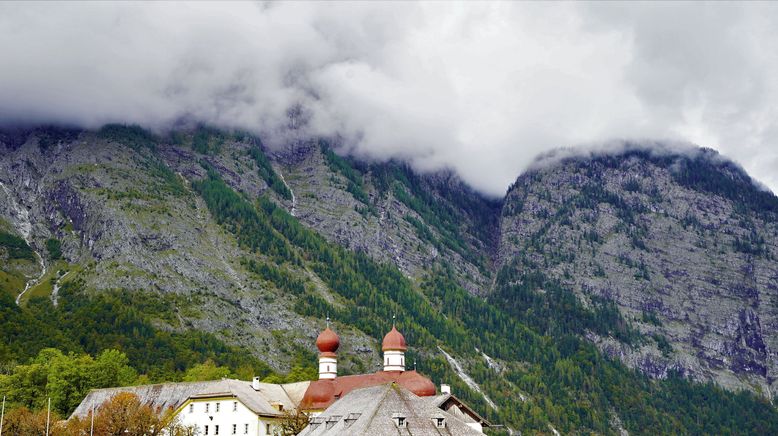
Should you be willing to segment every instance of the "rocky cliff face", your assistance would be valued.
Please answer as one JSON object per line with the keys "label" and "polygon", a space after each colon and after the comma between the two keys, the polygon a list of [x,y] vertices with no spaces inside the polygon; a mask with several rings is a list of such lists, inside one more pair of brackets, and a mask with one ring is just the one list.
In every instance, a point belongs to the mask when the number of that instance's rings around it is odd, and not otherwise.
{"label": "rocky cliff face", "polygon": [[[580,424],[590,413],[566,421],[558,412],[581,395],[567,356],[549,338],[579,334],[608,354],[657,379],[676,371],[699,380],[713,380],[729,388],[746,387],[771,397],[778,365],[775,352],[778,342],[778,199],[758,189],[740,169],[709,151],[643,148],[578,158],[552,159],[519,177],[502,201],[486,199],[469,189],[450,173],[419,175],[400,163],[366,163],[338,156],[326,142],[302,141],[279,150],[264,150],[258,138],[200,128],[157,138],[139,129],[116,126],[96,132],[44,129],[0,133],[0,234],[10,234],[0,246],[0,291],[14,295],[23,307],[32,295],[57,301],[57,288],[73,280],[83,281],[89,293],[122,289],[154,292],[171,303],[175,313],[157,321],[162,329],[201,329],[249,350],[278,369],[288,368],[295,347],[310,348],[326,313],[317,313],[313,303],[354,316],[370,317],[372,324],[349,318],[339,321],[345,371],[377,369],[380,332],[373,321],[389,313],[373,303],[396,304],[401,297],[421,304],[414,320],[418,340],[428,342],[421,355],[438,374],[455,374],[490,413],[529,429],[588,427],[602,432],[606,421],[619,422],[618,405],[601,406],[594,424]],[[197,187],[211,173],[252,206],[267,197],[317,234],[292,243],[291,233],[281,235],[282,222],[269,229],[293,252],[283,261],[241,242],[240,220],[220,221]],[[379,295],[360,302],[340,291],[319,253],[304,247],[317,237],[397,267],[403,276],[386,274],[405,295]],[[538,310],[548,317],[580,314],[590,320],[562,333],[545,331]],[[469,338],[448,351],[440,330],[457,332],[448,341]],[[248,261],[280,271],[275,279],[263,276]],[[53,239],[61,244],[62,260],[51,256],[48,245]],[[364,286],[381,288],[370,280],[372,271],[356,276]],[[544,347],[561,360],[546,369]],[[515,284],[525,284],[524,295],[512,295]],[[574,308],[579,312],[545,313],[555,308]],[[603,302],[615,302],[614,312],[602,311]],[[13,243],[31,247],[11,255]],[[571,390],[548,390],[561,383]],[[487,325],[496,331],[476,332]]]}
{"label": "rocky cliff face", "polygon": [[776,219],[778,199],[759,189],[742,170],[709,150],[684,150],[680,153],[664,149],[635,149],[614,154],[561,160],[521,175],[508,193],[502,213],[498,265],[520,271],[538,270],[562,283],[589,305],[594,297],[615,301],[624,317],[645,336],[630,346],[610,338],[589,334],[602,350],[654,377],[665,377],[669,371],[678,371],[701,380],[712,380],[731,388],[750,388],[770,395],[774,391],[778,365],[776,350],[778,346],[778,230]]}
{"label": "rocky cliff face", "polygon": [[[201,198],[190,189],[190,182],[204,176],[205,170],[198,162],[202,159],[211,163],[238,189],[255,196],[267,191],[267,184],[259,177],[252,161],[244,152],[251,144],[225,140],[218,154],[198,154],[187,145],[155,144],[153,148],[127,146],[126,142],[93,132],[36,131],[15,133],[16,144],[6,136],[0,161],[0,180],[8,190],[0,192],[0,217],[13,232],[23,236],[29,227],[29,244],[46,267],[55,265],[46,254],[45,241],[50,238],[60,239],[65,264],[57,263],[56,286],[78,278],[94,291],[122,289],[158,292],[175,301],[181,326],[215,333],[266,356],[271,363],[282,366],[288,357],[268,352],[281,342],[291,339],[307,345],[317,332],[315,321],[293,315],[281,292],[249,274],[240,262],[244,253],[232,237],[214,221]],[[31,283],[31,293],[56,297],[51,286],[47,287],[49,276],[40,276],[40,271],[29,266],[24,278]],[[357,335],[352,344],[365,347],[365,335]],[[295,331],[293,338],[277,334],[282,331]],[[22,292],[18,287],[10,292]]]}
{"label": "rocky cliff face", "polygon": [[[301,143],[270,154],[270,165],[290,191],[291,199],[277,194],[262,177],[248,150],[261,147],[256,139],[207,130],[180,133],[170,138],[145,138],[143,132],[106,130],[87,132],[53,129],[4,132],[0,165],[0,217],[11,232],[25,238],[43,264],[17,262],[8,292],[19,294],[27,282],[35,295],[52,295],[51,276],[57,286],[79,277],[94,291],[115,289],[150,290],[175,298],[180,307],[178,315],[185,326],[232,336],[228,339],[264,354],[281,340],[277,332],[289,330],[301,345],[309,346],[319,320],[308,320],[292,313],[283,293],[254,276],[241,263],[247,253],[237,245],[234,237],[218,225],[190,184],[205,177],[204,163],[215,169],[230,187],[252,199],[266,194],[306,224],[330,240],[383,261],[394,262],[409,278],[419,280],[426,268],[444,259],[454,268],[461,283],[473,293],[484,294],[490,281],[488,248],[497,235],[471,231],[486,217],[496,223],[496,214],[483,215],[482,210],[495,210],[496,203],[481,198],[450,174],[420,177],[400,164],[365,166],[353,174],[341,170],[351,166],[318,142]],[[61,241],[65,265],[55,264],[46,255],[45,240],[52,238]],[[361,333],[349,341],[360,350],[376,350]],[[454,194],[465,198],[473,208],[462,211],[452,199]],[[359,177],[359,199],[349,190],[350,178]],[[440,220],[429,208],[430,204],[449,215]],[[314,272],[306,276],[327,292]],[[454,234],[457,246],[440,242]],[[421,214],[437,221],[429,226]],[[247,328],[233,330],[236,320]],[[383,177],[384,186],[377,186],[376,177]],[[19,297],[22,305],[30,294]],[[58,271],[45,272],[50,265]],[[396,197],[402,192],[404,203]]]}

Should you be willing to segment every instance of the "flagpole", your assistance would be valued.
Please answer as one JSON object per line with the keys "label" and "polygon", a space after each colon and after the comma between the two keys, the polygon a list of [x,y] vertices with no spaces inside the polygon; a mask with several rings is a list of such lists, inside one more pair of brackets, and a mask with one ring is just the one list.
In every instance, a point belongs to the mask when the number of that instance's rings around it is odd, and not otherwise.
{"label": "flagpole", "polygon": [[3,396],[2,407],[1,411],[0,412],[0,436],[2,436],[3,427],[4,417],[4,411],[6,399],[6,396]]}
{"label": "flagpole", "polygon": [[48,401],[47,413],[46,432],[46,436],[49,436],[50,422],[50,413],[51,399],[49,396]]}

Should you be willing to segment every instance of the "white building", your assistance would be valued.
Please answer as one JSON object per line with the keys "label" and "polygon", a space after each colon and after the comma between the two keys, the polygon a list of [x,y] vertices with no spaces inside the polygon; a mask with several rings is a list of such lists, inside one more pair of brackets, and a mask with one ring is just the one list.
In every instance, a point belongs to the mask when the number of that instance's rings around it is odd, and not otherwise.
{"label": "white building", "polygon": [[277,434],[278,424],[283,417],[285,411],[295,411],[310,383],[304,382],[279,385],[259,382],[258,378],[251,382],[229,379],[214,381],[173,383],[92,390],[74,412],[72,416],[86,417],[92,409],[97,408],[121,391],[136,394],[141,401],[158,410],[173,409],[180,423],[187,426],[194,426],[200,435],[243,435],[260,436]]}
{"label": "white building", "polygon": [[414,370],[406,370],[405,354],[407,346],[403,335],[393,326],[382,342],[383,370],[374,373],[344,376],[337,376],[337,351],[339,347],[339,336],[328,327],[317,337],[319,380],[285,384],[261,383],[257,377],[252,381],[225,379],[216,381],[173,383],[92,390],[74,412],[72,416],[84,417],[120,392],[133,393],[144,403],[159,411],[172,410],[181,424],[195,427],[199,436],[241,435],[262,436],[280,434],[279,424],[287,412],[304,411],[311,417],[310,424],[303,434],[320,435],[357,434],[365,430],[374,435],[395,434],[399,430],[404,434],[482,434],[483,427],[490,426],[487,421],[453,395],[447,385],[442,385],[439,393],[431,380]]}

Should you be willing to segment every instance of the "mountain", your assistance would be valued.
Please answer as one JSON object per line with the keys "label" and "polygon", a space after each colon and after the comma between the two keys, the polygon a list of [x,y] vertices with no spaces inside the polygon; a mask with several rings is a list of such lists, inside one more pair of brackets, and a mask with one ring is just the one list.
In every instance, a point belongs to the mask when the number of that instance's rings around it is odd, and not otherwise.
{"label": "mountain", "polygon": [[[400,162],[366,163],[338,155],[329,141],[310,138],[269,151],[256,136],[199,126],[159,136],[134,126],[108,125],[95,132],[48,127],[0,132],[0,309],[3,337],[0,352],[6,375],[0,374],[0,387],[16,392],[10,402],[36,408],[52,387],[24,377],[53,359],[45,347],[94,355],[118,348],[145,381],[177,380],[199,365],[221,365],[239,376],[260,375],[288,380],[311,375],[315,337],[329,314],[342,339],[340,365],[345,374],[376,370],[380,341],[395,316],[412,349],[408,358],[434,380],[452,384],[455,392],[493,421],[527,433],[709,433],[778,431],[778,412],[769,404],[775,332],[772,313],[775,275],[775,197],[758,189],[741,169],[708,151],[650,151],[644,147],[585,157],[550,159],[520,177],[502,201],[484,198],[446,171],[421,176]],[[110,383],[106,380],[86,382],[55,405],[65,414],[84,389]],[[733,393],[706,382],[712,380],[730,389],[745,386],[759,394]]]}
{"label": "mountain", "polygon": [[[547,284],[571,290],[586,308],[604,301],[613,302],[640,339],[609,337],[590,330],[586,336],[606,353],[654,377],[666,377],[671,370],[699,380],[712,380],[731,389],[749,389],[773,396],[778,368],[775,351],[778,343],[778,198],[756,185],[742,169],[708,149],[673,150],[660,146],[650,148],[630,146],[616,154],[562,159],[553,164],[527,172],[509,189],[501,219],[499,266],[514,285],[530,282],[540,289]],[[509,303],[515,299],[508,287],[501,289],[501,297]]]}

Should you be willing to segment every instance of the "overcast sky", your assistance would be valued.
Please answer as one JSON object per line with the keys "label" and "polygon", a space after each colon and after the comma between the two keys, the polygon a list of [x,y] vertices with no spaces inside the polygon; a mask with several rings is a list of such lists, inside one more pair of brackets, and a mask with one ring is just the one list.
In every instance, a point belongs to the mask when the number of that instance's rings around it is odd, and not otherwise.
{"label": "overcast sky", "polygon": [[[162,129],[183,118],[222,126],[249,129],[281,143],[289,134],[290,124],[310,135],[340,135],[351,153],[373,159],[403,158],[421,170],[451,167],[478,190],[499,196],[539,152],[565,146],[587,146],[615,139],[667,139],[688,141],[717,149],[741,164],[776,193],[778,184],[778,4],[497,3],[257,3],[0,3],[0,122],[68,123],[93,128],[108,122],[136,123]],[[288,113],[298,113],[291,124]]]}

